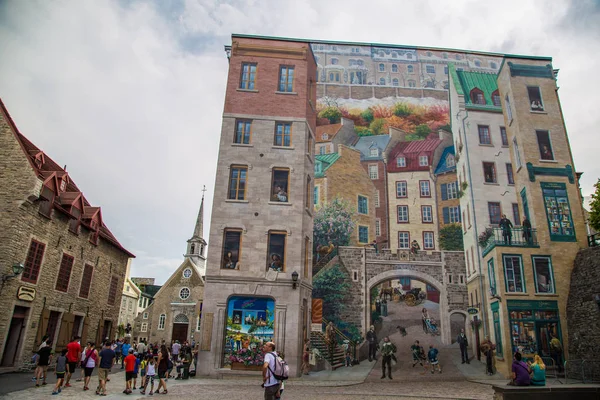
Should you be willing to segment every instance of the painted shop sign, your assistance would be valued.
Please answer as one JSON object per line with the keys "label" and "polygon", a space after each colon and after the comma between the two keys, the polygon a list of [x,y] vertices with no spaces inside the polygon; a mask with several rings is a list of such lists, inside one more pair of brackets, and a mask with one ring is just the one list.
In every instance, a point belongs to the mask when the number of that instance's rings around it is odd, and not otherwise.
{"label": "painted shop sign", "polygon": [[532,309],[541,310],[554,309],[558,309],[558,305],[557,301],[538,301],[516,300],[507,300],[507,307],[510,309]]}
{"label": "painted shop sign", "polygon": [[322,324],[320,323],[312,323],[311,326],[311,332],[321,332],[322,334]]}
{"label": "painted shop sign", "polygon": [[467,313],[471,315],[474,315],[479,313],[479,309],[475,307],[471,307],[467,308]]}
{"label": "painted shop sign", "polygon": [[20,286],[17,293],[17,298],[20,300],[26,301],[30,302],[34,300],[36,296],[36,290],[32,288],[24,286]]}

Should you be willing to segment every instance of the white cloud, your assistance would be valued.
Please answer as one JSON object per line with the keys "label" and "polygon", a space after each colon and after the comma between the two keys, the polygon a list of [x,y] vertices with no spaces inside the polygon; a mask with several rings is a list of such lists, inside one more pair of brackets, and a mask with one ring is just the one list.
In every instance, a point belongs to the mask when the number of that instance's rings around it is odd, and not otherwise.
{"label": "white cloud", "polygon": [[585,172],[582,183],[584,194],[589,194],[600,172],[591,138],[600,122],[595,108],[600,87],[595,73],[600,69],[600,41],[595,22],[599,13],[593,2],[543,1],[507,1],[501,4],[465,0],[404,2],[386,1],[297,0],[232,1],[184,0],[168,2],[76,1],[11,1],[0,3],[0,94],[23,133],[61,164],[68,164],[68,170],[93,204],[102,206],[106,222],[127,249],[140,249],[131,269],[136,276],[153,275],[162,283],[179,264],[197,214],[203,184],[207,185],[205,236],[208,232],[217,150],[228,65],[223,49],[232,32],[333,40],[434,46],[553,56],[555,68],[561,68],[558,85],[577,170]]}

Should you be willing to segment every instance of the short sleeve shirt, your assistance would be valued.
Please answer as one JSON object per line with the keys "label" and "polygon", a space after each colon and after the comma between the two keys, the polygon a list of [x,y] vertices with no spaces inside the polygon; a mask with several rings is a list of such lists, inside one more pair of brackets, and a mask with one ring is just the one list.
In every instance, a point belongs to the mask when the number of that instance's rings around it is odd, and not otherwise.
{"label": "short sleeve shirt", "polygon": [[277,353],[273,352],[271,353],[266,353],[264,358],[264,362],[269,364],[268,365],[269,369],[267,371],[267,376],[268,378],[266,384],[265,382],[265,387],[274,386],[272,385],[277,385],[279,382],[273,375],[271,371],[275,371],[275,360],[276,354]]}
{"label": "short sleeve shirt", "polygon": [[126,358],[125,356],[125,363],[126,363],[125,367],[125,371],[128,372],[133,372],[135,368],[135,364],[137,359],[133,354],[129,354]]}
{"label": "short sleeve shirt", "polygon": [[116,357],[115,353],[112,349],[106,348],[105,348],[100,352],[99,356],[101,357],[99,368],[107,369],[111,368],[115,357]]}
{"label": "short sleeve shirt", "polygon": [[49,361],[52,349],[50,346],[46,346],[38,351],[39,359],[37,364],[41,366],[45,366],[49,365]]}
{"label": "short sleeve shirt", "polygon": [[67,346],[67,358],[68,362],[78,362],[79,360],[78,354],[81,352],[81,347],[79,343],[74,341],[70,342]]}
{"label": "short sleeve shirt", "polygon": [[512,366],[512,372],[514,372],[516,376],[515,381],[518,385],[530,385],[530,377],[527,365],[522,361],[514,360]]}

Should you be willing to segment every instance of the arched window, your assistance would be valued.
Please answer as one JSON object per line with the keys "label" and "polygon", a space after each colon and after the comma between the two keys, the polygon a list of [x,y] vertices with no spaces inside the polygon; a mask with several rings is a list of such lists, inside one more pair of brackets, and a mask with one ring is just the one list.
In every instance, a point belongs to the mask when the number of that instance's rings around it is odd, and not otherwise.
{"label": "arched window", "polygon": [[335,51],[337,51],[337,46],[333,45],[335,46],[332,46],[332,50]]}
{"label": "arched window", "polygon": [[385,85],[385,80],[384,78],[380,78],[379,83],[379,85]]}
{"label": "arched window", "polygon": [[408,73],[413,73],[414,71],[414,67],[412,65],[408,65],[407,68]]}
{"label": "arched window", "polygon": [[162,314],[159,316],[158,329],[160,330],[164,330],[165,328],[166,318],[166,314]]}
{"label": "arched window", "polygon": [[399,80],[396,78],[395,78],[391,81],[393,82],[393,86],[399,86]]}
{"label": "arched window", "polygon": [[497,69],[497,64],[494,62],[490,62],[490,68],[495,69]]}
{"label": "arched window", "polygon": [[448,59],[448,53],[444,52],[443,54],[442,52],[442,58],[444,59]]}
{"label": "arched window", "polygon": [[459,54],[456,54],[455,56],[456,60],[461,60],[462,58],[463,57]]}
{"label": "arched window", "polygon": [[475,67],[481,67],[482,64],[480,60],[476,59],[475,58],[474,63]]}
{"label": "arched window", "polygon": [[194,254],[195,250],[195,245],[196,244],[192,243],[190,249],[190,253],[193,254]]}
{"label": "arched window", "polygon": [[336,58],[332,58],[331,60],[331,64],[334,65],[338,64],[338,59]]}
{"label": "arched window", "polygon": [[177,324],[185,324],[189,323],[189,319],[185,314],[181,313],[175,317],[175,318],[173,322]]}
{"label": "arched window", "polygon": [[398,66],[395,64],[393,64],[392,67],[392,72],[398,72]]}
{"label": "arched window", "polygon": [[382,63],[380,63],[379,66],[379,70],[380,72],[384,72],[385,70],[385,65]]}
{"label": "arched window", "polygon": [[393,51],[392,54],[392,58],[397,58],[397,52]]}
{"label": "arched window", "polygon": [[378,54],[379,57],[385,57],[385,55],[383,51],[379,51]]}
{"label": "arched window", "polygon": [[480,89],[476,88],[475,88],[471,90],[470,95],[471,101],[473,104],[484,105],[486,104],[484,94]]}
{"label": "arched window", "polygon": [[492,101],[494,105],[495,106],[500,107],[501,105],[501,101],[500,97],[499,92],[500,91],[496,90],[492,93]]}
{"label": "arched window", "polygon": [[408,58],[406,59],[412,59],[413,57],[412,53],[407,53],[406,57]]}

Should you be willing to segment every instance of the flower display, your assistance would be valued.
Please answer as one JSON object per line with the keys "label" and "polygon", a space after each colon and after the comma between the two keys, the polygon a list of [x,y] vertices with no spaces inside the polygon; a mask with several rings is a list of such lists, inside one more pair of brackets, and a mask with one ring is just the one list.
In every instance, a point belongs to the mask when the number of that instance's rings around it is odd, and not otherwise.
{"label": "flower display", "polygon": [[264,361],[264,355],[261,349],[257,346],[254,348],[243,348],[234,352],[234,353],[229,356],[229,360],[231,363],[235,362],[242,363],[247,366],[258,365],[263,365]]}

